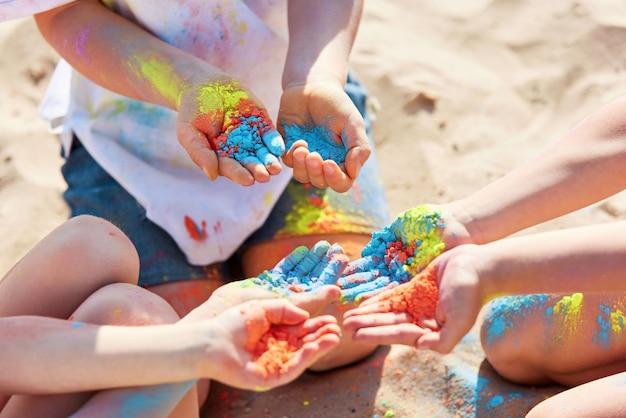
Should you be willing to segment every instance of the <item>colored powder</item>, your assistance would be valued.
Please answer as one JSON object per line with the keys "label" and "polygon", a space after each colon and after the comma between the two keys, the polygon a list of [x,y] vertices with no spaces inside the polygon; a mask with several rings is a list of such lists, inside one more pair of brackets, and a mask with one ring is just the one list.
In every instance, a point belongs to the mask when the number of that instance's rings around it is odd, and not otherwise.
{"label": "colored powder", "polygon": [[[196,127],[203,132],[221,132],[218,136],[209,138],[212,147],[219,156],[232,158],[243,164],[256,163],[267,165],[277,161],[276,156],[280,156],[285,151],[282,139],[275,129],[272,122],[266,112],[258,107],[256,103],[249,96],[247,92],[238,87],[236,83],[224,84],[214,83],[203,87],[198,95],[199,114],[194,121]],[[214,121],[221,120],[223,111],[223,127],[216,126]]]}
{"label": "colored powder", "polygon": [[615,306],[612,308],[604,304],[599,306],[600,313],[598,314],[597,319],[598,329],[594,331],[593,341],[598,344],[604,347],[609,347],[611,342],[611,337],[617,334],[621,334],[626,324],[626,318],[621,307]]}
{"label": "colored powder", "polygon": [[290,149],[297,140],[304,140],[308,145],[309,152],[317,152],[323,160],[332,160],[339,164],[345,163],[347,150],[342,137],[341,142],[334,140],[335,134],[329,129],[323,126],[307,124],[301,127],[295,124],[289,125],[283,121],[282,124],[285,133],[286,149]]}
{"label": "colored powder", "polygon": [[575,333],[577,327],[580,322],[583,297],[583,293],[576,293],[571,296],[565,296],[554,305],[552,309],[553,314],[558,314],[562,315],[562,325],[561,325],[563,332],[558,336],[560,339],[571,336]]}
{"label": "colored powder", "polygon": [[[265,370],[267,375],[274,374],[283,372],[285,364],[293,358],[295,352],[301,347],[298,338],[290,334],[284,326],[272,326],[261,338],[254,347],[248,347],[248,350],[252,356],[254,362]],[[249,334],[254,333],[249,330]]]}
{"label": "colored powder", "polygon": [[279,296],[287,297],[291,294],[317,290],[326,285],[335,284],[348,261],[342,247],[337,244],[332,245],[327,241],[322,240],[317,242],[310,250],[305,246],[299,246],[280,262],[272,271],[264,271],[257,277],[244,280],[240,282],[240,286],[245,288],[258,287],[268,290]]}
{"label": "colored powder", "polygon": [[372,256],[381,261],[375,268],[379,269],[382,275],[389,275],[393,281],[402,283],[406,282],[425,267],[435,258],[443,252],[445,245],[441,237],[441,230],[445,225],[439,212],[433,211],[428,205],[423,205],[408,210],[400,215],[387,227],[380,231],[373,233],[372,239],[362,251],[363,257]]}
{"label": "colored powder", "polygon": [[166,99],[178,107],[180,103],[180,93],[182,90],[182,83],[174,71],[171,65],[162,59],[156,58],[151,58],[145,59],[142,57],[135,57],[129,65],[139,77],[143,78]]}
{"label": "colored powder", "polygon": [[[497,298],[490,302],[484,323],[487,331],[486,340],[487,347],[505,337],[506,333],[515,331],[519,321],[528,315],[531,315],[543,309],[544,305],[548,299],[548,295],[544,294],[537,294],[533,295],[508,296]],[[546,318],[552,316],[553,307],[549,307],[544,310]]]}
{"label": "colored powder", "polygon": [[418,323],[421,319],[428,318],[434,318],[438,300],[438,290],[436,272],[434,266],[429,266],[417,275],[409,282],[397,287],[387,296],[381,299],[380,303],[384,305],[385,300],[390,302],[389,309],[393,312],[405,312],[412,316],[414,323]]}

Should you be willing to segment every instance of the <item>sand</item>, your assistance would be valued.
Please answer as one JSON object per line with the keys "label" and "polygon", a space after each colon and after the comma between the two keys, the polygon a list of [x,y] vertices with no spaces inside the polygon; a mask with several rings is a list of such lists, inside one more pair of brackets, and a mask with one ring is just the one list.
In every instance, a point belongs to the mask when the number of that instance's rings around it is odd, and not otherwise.
{"label": "sand", "polygon": [[[527,0],[523,1],[489,0],[368,0],[352,58],[354,69],[370,91],[378,156],[392,214],[423,203],[443,203],[462,197],[511,170],[554,141],[598,106],[626,93],[626,4],[619,0]],[[364,362],[324,374],[306,373],[294,383],[263,394],[234,390],[215,383],[203,415],[207,417],[480,417],[523,416],[533,405],[563,388],[534,388],[514,385],[499,378],[485,361],[475,332],[470,333],[452,354],[444,356],[400,346],[383,347]],[[36,113],[57,57],[39,36],[31,19],[0,23],[0,237],[0,272],[7,271],[30,247],[68,216],[61,194],[65,186],[59,172],[61,162],[59,144]],[[626,215],[626,195],[621,195],[521,233],[623,219]]]}

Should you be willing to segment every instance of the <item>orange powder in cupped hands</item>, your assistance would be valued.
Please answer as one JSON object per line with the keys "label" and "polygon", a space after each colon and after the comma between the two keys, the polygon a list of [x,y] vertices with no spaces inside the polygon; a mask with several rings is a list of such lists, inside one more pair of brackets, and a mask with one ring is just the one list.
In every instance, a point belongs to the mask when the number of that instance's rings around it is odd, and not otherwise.
{"label": "orange powder in cupped hands", "polygon": [[385,305],[385,310],[398,313],[405,312],[412,316],[413,322],[417,324],[420,319],[427,318],[434,318],[438,300],[438,288],[436,278],[435,266],[429,265],[408,282],[397,287],[389,294],[380,299],[381,307]]}
{"label": "orange powder in cupped hands", "polygon": [[287,330],[285,326],[272,326],[261,338],[254,347],[248,349],[253,358],[254,362],[264,368],[268,375],[276,372],[281,373],[286,363],[293,357],[295,352],[301,347],[301,343],[299,339]]}

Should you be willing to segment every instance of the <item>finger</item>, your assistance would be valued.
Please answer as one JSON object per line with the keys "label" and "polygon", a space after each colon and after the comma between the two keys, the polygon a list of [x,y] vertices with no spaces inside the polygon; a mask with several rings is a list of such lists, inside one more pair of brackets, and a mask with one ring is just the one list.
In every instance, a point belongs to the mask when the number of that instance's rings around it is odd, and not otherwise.
{"label": "finger", "polygon": [[360,285],[350,289],[346,289],[342,290],[342,300],[354,302],[358,302],[360,298],[370,295],[374,292],[377,293],[382,291],[390,282],[390,278],[387,276],[377,277],[375,280]]}
{"label": "finger", "polygon": [[345,274],[346,276],[361,272],[370,272],[381,267],[384,267],[383,259],[379,257],[375,256],[366,256],[353,261],[346,267]]}
{"label": "finger", "polygon": [[324,285],[306,292],[294,294],[289,296],[289,300],[299,307],[309,312],[312,316],[317,314],[325,308],[331,303],[339,298],[341,294],[341,290],[337,286],[329,285]]}
{"label": "finger", "polygon": [[343,193],[348,191],[352,186],[354,184],[355,178],[351,178],[333,161],[328,160],[323,162],[322,172],[326,183],[333,190],[339,193]]}
{"label": "finger", "polygon": [[[314,279],[321,281],[323,280],[323,275],[328,266],[339,261],[347,260],[343,249],[340,245],[335,243],[331,245],[324,256],[315,268],[310,272],[309,276]],[[342,273],[343,269],[338,272],[336,276],[332,282],[328,282],[327,284],[336,284],[336,281],[339,276]],[[334,278],[330,278],[331,281]]]}
{"label": "finger", "polygon": [[278,158],[270,152],[269,148],[263,147],[259,147],[255,152],[256,158],[259,162],[261,164],[266,167],[278,162]]}
{"label": "finger", "polygon": [[299,146],[293,150],[293,156],[292,160],[293,174],[295,179],[301,183],[305,184],[310,182],[309,177],[306,165],[306,159],[309,153],[308,148],[303,146]]}
{"label": "finger", "polygon": [[323,165],[324,161],[318,152],[311,152],[306,156],[305,163],[306,169],[310,183],[314,186],[321,189],[326,188],[328,185],[324,177],[323,169]]}
{"label": "finger", "polygon": [[372,303],[365,305],[361,305],[358,307],[351,309],[344,314],[344,320],[353,317],[358,317],[366,315],[389,313],[392,313],[391,304],[389,300],[380,300],[376,303]]}
{"label": "finger", "polygon": [[314,341],[329,333],[340,335],[341,333],[341,327],[338,325],[335,317],[331,315],[325,315],[308,319],[300,328],[296,334],[304,342],[309,342]]}
{"label": "finger", "polygon": [[278,262],[272,271],[272,275],[275,272],[280,275],[285,276],[292,271],[309,252],[309,249],[305,246],[300,246],[295,248],[291,253]]}
{"label": "finger", "polygon": [[210,180],[214,180],[218,177],[219,173],[218,159],[205,136],[200,133],[192,126],[186,123],[181,123],[177,122],[176,129],[178,141],[187,152],[193,162],[202,169],[205,174]]}
{"label": "finger", "polygon": [[349,177],[354,180],[357,178],[364,164],[367,160],[371,154],[371,149],[368,143],[366,143],[356,147],[349,150],[347,155],[345,164],[346,168],[346,172]]}
{"label": "finger", "polygon": [[298,307],[291,302],[285,299],[270,299],[264,300],[255,301],[265,310],[265,315],[270,324],[275,325],[283,324],[288,325],[300,324],[309,319],[310,315],[307,311]]}
{"label": "finger", "polygon": [[310,279],[309,275],[321,262],[330,247],[330,243],[328,241],[322,240],[314,244],[310,251],[307,253],[293,270],[292,275],[301,278],[301,282],[308,283]]}
{"label": "finger", "polygon": [[336,284],[344,270],[349,261],[348,257],[344,254],[335,254],[319,276],[319,282],[327,284]]}
{"label": "finger", "polygon": [[226,157],[221,157],[218,159],[219,169],[219,174],[231,180],[237,184],[244,186],[249,186],[254,184],[254,178],[250,172],[238,162],[234,159]]}
{"label": "finger", "polygon": [[357,342],[372,343],[383,345],[400,344],[415,347],[417,340],[426,334],[432,332],[429,330],[425,330],[412,323],[406,323],[404,324],[383,326],[368,328],[361,328],[354,332],[352,339]]}
{"label": "finger", "polygon": [[265,165],[260,162],[256,157],[248,157],[244,166],[252,176],[256,182],[263,183],[267,183],[270,179],[270,175]]}
{"label": "finger", "polygon": [[343,289],[349,289],[354,288],[363,284],[374,281],[376,278],[380,276],[380,272],[377,270],[367,271],[369,272],[356,273],[348,275],[344,275],[338,279],[337,284],[339,286]]}
{"label": "finger", "polygon": [[293,168],[293,153],[296,148],[301,146],[305,146],[306,148],[306,143],[303,142],[305,141],[300,141],[300,144],[296,143],[293,144],[290,148],[285,150],[285,152],[282,156],[283,163],[287,166]]}
{"label": "finger", "polygon": [[285,144],[283,139],[281,135],[275,130],[270,130],[262,135],[262,141],[266,146],[269,152],[275,156],[282,156],[285,152]]}

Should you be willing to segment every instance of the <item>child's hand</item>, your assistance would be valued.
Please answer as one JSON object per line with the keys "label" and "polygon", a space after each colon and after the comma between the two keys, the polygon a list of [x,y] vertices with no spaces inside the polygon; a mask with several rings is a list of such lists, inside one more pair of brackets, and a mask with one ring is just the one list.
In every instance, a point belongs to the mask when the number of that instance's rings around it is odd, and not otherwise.
{"label": "child's hand", "polygon": [[339,245],[331,245],[326,241],[320,241],[310,250],[303,246],[297,248],[282,260],[270,271],[266,271],[257,277],[229,283],[216,289],[208,300],[189,314],[185,318],[201,319],[215,316],[227,309],[246,301],[257,299],[287,298],[299,307],[314,315],[330,304],[340,296],[340,289],[335,285],[349,261]]}
{"label": "child's hand", "polygon": [[[434,314],[416,318],[408,312],[416,308],[410,305],[419,303],[424,305],[423,297],[427,292],[428,287],[423,286],[416,292],[416,280],[424,279],[418,275],[409,282],[364,301],[358,308],[345,312],[343,325],[346,330],[355,331],[353,338],[356,341],[381,344],[403,344],[422,349],[429,349],[443,353],[449,353],[463,336],[470,331],[486,299],[473,260],[480,260],[480,257],[473,256],[477,247],[473,245],[464,245],[449,251],[436,258],[428,268],[437,287],[437,301]],[[406,299],[398,304],[397,300],[413,294],[413,299]],[[415,301],[415,296],[422,299]]]}
{"label": "child's hand", "polygon": [[285,139],[287,152],[282,158],[286,165],[293,168],[295,179],[302,183],[311,183],[314,187],[323,188],[329,187],[338,192],[344,192],[350,189],[371,152],[362,116],[341,85],[330,82],[316,82],[301,86],[288,87],[283,91],[278,118],[278,129]]}
{"label": "child's hand", "polygon": [[321,357],[339,344],[341,331],[334,317],[326,315],[310,319],[308,313],[282,298],[247,302],[226,310],[213,321],[214,331],[210,334],[211,346],[216,348],[217,353],[211,352],[209,377],[231,386],[249,390],[266,390],[288,383],[296,378]]}
{"label": "child's hand", "polygon": [[258,182],[268,182],[271,176],[280,173],[282,167],[278,158],[285,152],[283,140],[271,121],[264,107],[243,85],[232,79],[225,77],[189,87],[181,95],[177,125],[177,135],[180,143],[187,151],[192,159],[212,181],[220,174],[241,185],[248,186]]}

